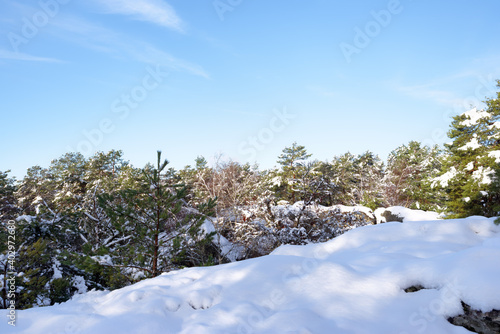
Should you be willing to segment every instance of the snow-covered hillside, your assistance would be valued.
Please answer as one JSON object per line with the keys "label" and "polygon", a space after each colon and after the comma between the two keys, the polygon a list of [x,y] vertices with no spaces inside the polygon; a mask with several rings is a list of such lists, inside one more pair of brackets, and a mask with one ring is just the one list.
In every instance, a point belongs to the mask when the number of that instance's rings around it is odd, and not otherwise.
{"label": "snow-covered hillside", "polygon": [[[0,333],[87,333],[98,334],[121,333],[183,333],[187,334],[256,333],[292,333],[297,334],[318,333],[401,333],[469,333],[466,329],[452,325],[446,319],[462,312],[461,300],[477,310],[486,311],[500,308],[500,228],[493,223],[493,219],[472,217],[467,219],[392,223],[365,226],[350,231],[326,243],[303,246],[282,246],[268,256],[214,267],[194,268],[168,273],[113,292],[92,292],[79,296],[64,304],[17,312],[17,327],[8,326],[4,309],[1,313]],[[408,293],[403,289],[421,284],[425,289]]]}

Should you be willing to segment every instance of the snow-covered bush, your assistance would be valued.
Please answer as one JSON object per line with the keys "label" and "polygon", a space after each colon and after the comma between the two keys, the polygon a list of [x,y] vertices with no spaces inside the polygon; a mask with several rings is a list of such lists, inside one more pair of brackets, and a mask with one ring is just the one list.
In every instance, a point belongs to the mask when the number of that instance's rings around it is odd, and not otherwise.
{"label": "snow-covered bush", "polygon": [[375,223],[375,217],[371,209],[362,206],[352,207],[340,205],[328,207],[315,204],[308,205],[301,201],[292,205],[283,201],[276,205],[255,206],[239,208],[238,214],[227,217],[220,217],[217,222],[219,230],[228,240],[244,247],[245,251],[245,258],[260,256],[268,254],[278,246],[284,244],[301,245],[312,243],[324,242],[342,234],[353,228]]}

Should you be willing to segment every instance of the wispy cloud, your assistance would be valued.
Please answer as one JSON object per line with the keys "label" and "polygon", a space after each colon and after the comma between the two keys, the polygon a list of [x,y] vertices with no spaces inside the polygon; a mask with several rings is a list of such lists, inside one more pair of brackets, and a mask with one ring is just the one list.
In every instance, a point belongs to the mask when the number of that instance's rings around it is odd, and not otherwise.
{"label": "wispy cloud", "polygon": [[43,62],[61,62],[60,60],[52,58],[40,57],[22,53],[5,50],[0,49],[0,59],[18,60],[21,61]]}
{"label": "wispy cloud", "polygon": [[492,66],[486,70],[483,65],[483,61],[472,61],[467,68],[463,68],[451,74],[437,77],[422,84],[410,85],[406,84],[402,84],[400,80],[393,81],[391,84],[396,90],[408,96],[423,100],[427,100],[446,107],[462,108],[469,108],[471,104],[476,105],[480,104],[485,97],[495,92],[494,88],[494,80],[499,72],[499,67]]}
{"label": "wispy cloud", "polygon": [[438,88],[432,84],[423,84],[425,85],[402,86],[398,87],[399,91],[409,96],[419,99],[425,100],[429,100],[438,104],[443,105],[449,107],[454,106],[461,103],[462,99],[454,93],[450,91],[443,90]]}
{"label": "wispy cloud", "polygon": [[184,24],[181,18],[177,14],[171,5],[161,0],[94,0],[106,13],[127,15],[137,20],[145,21],[172,29],[179,32],[184,32]]}
{"label": "wispy cloud", "polygon": [[194,75],[203,77],[208,79],[211,76],[201,66],[182,59],[177,58],[169,53],[158,48],[146,42],[132,39],[128,36],[118,33],[100,25],[72,16],[68,16],[64,19],[60,20],[54,24],[60,31],[58,37],[65,39],[69,42],[78,44],[83,47],[99,52],[107,54],[117,58],[129,58],[135,61],[151,64],[160,64],[163,66],[175,71],[183,71]]}
{"label": "wispy cloud", "polygon": [[136,60],[141,61],[146,63],[157,64],[163,64],[169,67],[173,70],[181,71],[185,71],[194,75],[200,76],[209,79],[210,77],[208,73],[199,65],[191,63],[185,60],[179,59],[173,56],[168,53],[158,49],[146,43],[140,43],[140,47],[133,47],[127,46],[129,52]]}

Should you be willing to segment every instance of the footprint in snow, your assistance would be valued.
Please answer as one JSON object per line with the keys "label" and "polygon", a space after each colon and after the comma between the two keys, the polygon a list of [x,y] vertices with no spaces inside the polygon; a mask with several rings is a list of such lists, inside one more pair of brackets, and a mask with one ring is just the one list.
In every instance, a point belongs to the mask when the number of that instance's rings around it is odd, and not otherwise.
{"label": "footprint in snow", "polygon": [[181,300],[178,299],[174,297],[167,297],[165,300],[165,306],[168,311],[172,312],[176,312],[180,307],[182,303]]}
{"label": "footprint in snow", "polygon": [[144,293],[145,292],[136,290],[129,293],[127,297],[130,302],[136,302],[142,300],[144,297]]}
{"label": "footprint in snow", "polygon": [[196,290],[190,294],[188,303],[192,308],[196,310],[201,309],[207,309],[213,306],[215,302],[216,297],[218,297],[222,291],[222,287],[218,285],[206,289]]}

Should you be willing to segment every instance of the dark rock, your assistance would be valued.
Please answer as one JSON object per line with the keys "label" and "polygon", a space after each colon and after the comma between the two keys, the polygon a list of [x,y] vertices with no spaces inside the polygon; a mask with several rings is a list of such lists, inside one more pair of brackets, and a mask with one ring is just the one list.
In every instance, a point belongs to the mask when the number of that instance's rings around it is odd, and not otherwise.
{"label": "dark rock", "polygon": [[411,286],[403,290],[407,293],[411,293],[419,291],[423,289],[426,289],[421,285],[413,285],[415,286]]}
{"label": "dark rock", "polygon": [[396,214],[394,214],[388,209],[386,209],[381,215],[384,217],[386,222],[403,222],[403,217],[400,216]]}
{"label": "dark rock", "polygon": [[462,301],[462,306],[465,313],[454,317],[448,318],[448,321],[454,325],[461,326],[473,332],[483,334],[496,334],[500,333],[500,311],[496,310],[493,310],[489,312],[484,312],[473,310],[470,306],[463,302]]}

